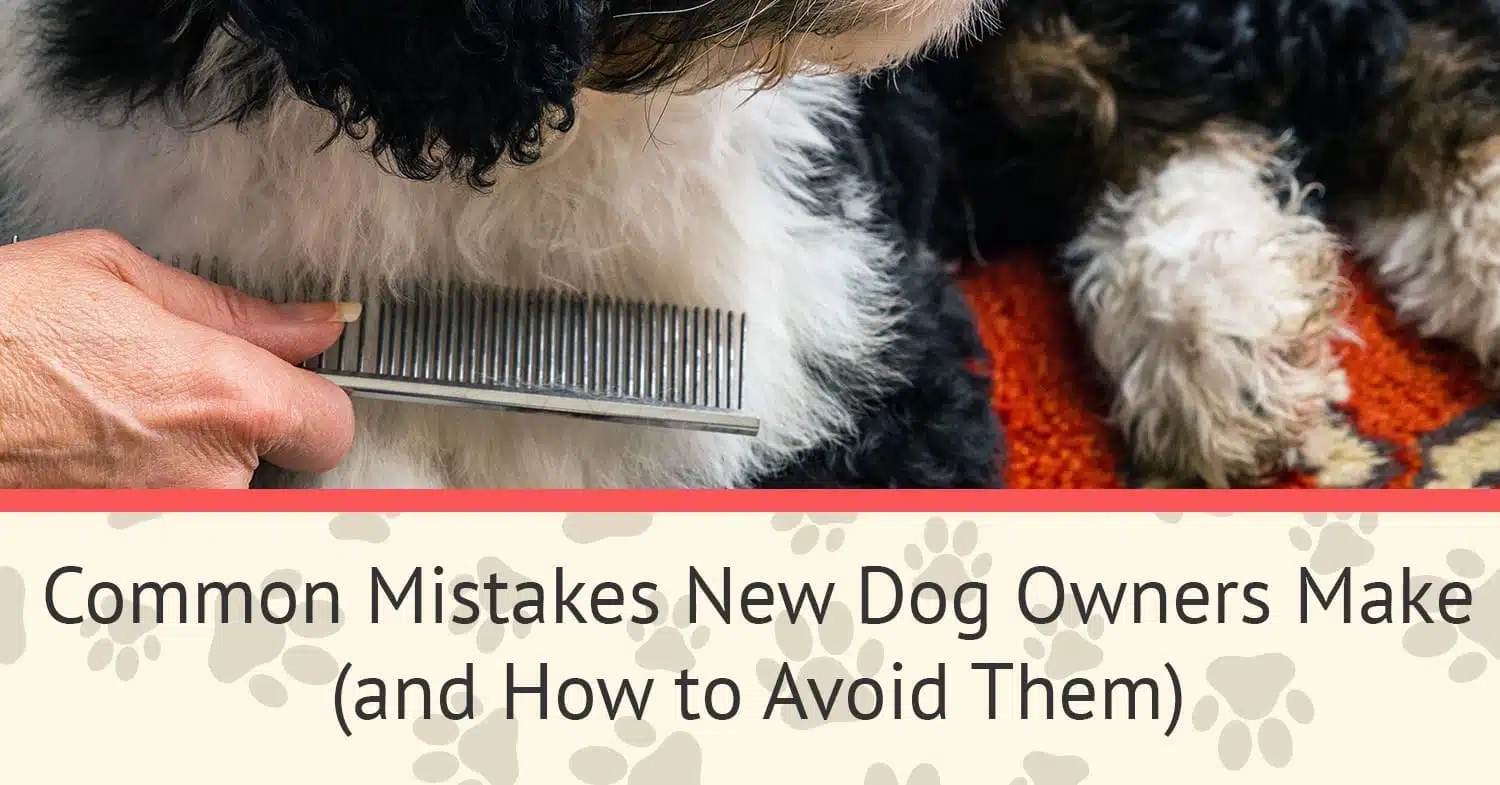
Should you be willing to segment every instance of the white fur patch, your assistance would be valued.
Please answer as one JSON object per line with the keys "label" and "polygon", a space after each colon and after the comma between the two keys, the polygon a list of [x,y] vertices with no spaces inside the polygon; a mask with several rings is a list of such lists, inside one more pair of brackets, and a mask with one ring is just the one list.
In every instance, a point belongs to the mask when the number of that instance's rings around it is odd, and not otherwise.
{"label": "white fur patch", "polygon": [[[606,295],[729,308],[748,314],[746,404],[763,419],[762,435],[754,439],[529,415],[503,414],[360,400],[354,451],[322,484],[343,487],[657,487],[738,485],[797,450],[838,437],[851,423],[844,390],[828,388],[808,368],[823,356],[853,362],[879,377],[874,357],[892,309],[887,270],[894,252],[874,235],[811,212],[795,196],[813,167],[807,151],[831,144],[824,129],[853,105],[852,85],[840,78],[793,80],[770,92],[739,84],[690,96],[585,96],[577,128],[537,166],[502,171],[492,193],[480,194],[450,183],[417,183],[383,173],[356,144],[344,139],[317,153],[330,128],[327,117],[297,101],[282,101],[263,119],[242,130],[222,126],[187,136],[148,116],[127,128],[68,122],[24,82],[24,50],[12,14],[23,0],[0,0],[0,174],[10,187],[0,210],[16,222],[12,231],[31,234],[77,227],[107,227],[157,255],[219,255],[248,289],[278,289],[311,271],[363,285],[403,279],[444,279],[523,286],[549,285]],[[865,210],[874,193],[844,194]]]}
{"label": "white fur patch", "polygon": [[1373,270],[1400,318],[1416,327],[1424,336],[1454,340],[1469,350],[1493,373],[1500,364],[1500,161],[1493,162],[1469,177],[1453,182],[1434,208],[1402,218],[1359,222],[1354,233],[1359,250],[1373,260]]}
{"label": "white fur patch", "polygon": [[1316,219],[1299,214],[1299,204],[1280,205],[1268,178],[1294,189],[1287,163],[1237,146],[1181,152],[1131,194],[1112,194],[1068,253],[1086,261],[1074,285],[1073,300],[1098,360],[1117,388],[1113,414],[1139,457],[1153,467],[1186,474],[1217,486],[1254,478],[1281,466],[1330,403],[1348,395],[1330,348],[1337,325],[1334,309],[1339,288],[1337,239]]}
{"label": "white fur patch", "polygon": [[896,64],[929,51],[948,53],[958,45],[997,25],[994,6],[987,0],[903,0],[856,0],[868,22],[847,34],[820,39],[799,41],[795,46],[804,58],[818,64],[832,65],[845,70],[870,71]]}

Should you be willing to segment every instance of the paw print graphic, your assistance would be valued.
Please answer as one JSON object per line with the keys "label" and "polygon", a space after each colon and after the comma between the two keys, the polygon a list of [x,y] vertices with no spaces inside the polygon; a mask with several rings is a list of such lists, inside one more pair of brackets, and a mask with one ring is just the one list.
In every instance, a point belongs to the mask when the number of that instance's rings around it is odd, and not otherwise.
{"label": "paw print graphic", "polygon": [[[1187,517],[1187,513],[1154,513],[1155,517],[1162,522],[1168,524],[1176,524],[1180,523]],[[1207,513],[1210,517],[1222,519],[1232,517],[1234,513]]]}
{"label": "paw print graphic", "polygon": [[1025,776],[1016,778],[1009,785],[1079,785],[1089,776],[1090,769],[1086,761],[1080,757],[1063,755],[1055,755],[1040,751],[1034,751],[1025,756],[1022,761],[1022,768]]}
{"label": "paw print graphic", "polygon": [[1317,574],[1328,575],[1348,567],[1358,567],[1370,562],[1374,556],[1374,546],[1368,538],[1378,526],[1378,515],[1374,513],[1350,514],[1304,513],[1305,523],[1290,530],[1289,539],[1294,548],[1308,554],[1308,568]]}
{"label": "paw print graphic", "polygon": [[649,513],[570,513],[565,517],[561,527],[562,532],[567,539],[579,544],[589,544],[613,538],[635,537],[645,533],[654,522],[654,515]]}
{"label": "paw print graphic", "polygon": [[472,720],[454,721],[439,714],[413,722],[413,734],[419,741],[431,748],[412,763],[411,771],[416,780],[423,783],[446,783],[458,781],[458,785],[515,785],[519,774],[518,751],[519,723],[506,718],[504,710],[486,713],[482,703],[476,698],[473,702]]}
{"label": "paw print graphic", "polygon": [[[343,625],[343,617],[333,622],[333,605],[325,599],[317,599],[311,607],[312,621],[308,623],[307,608],[299,604],[296,619],[286,624],[272,624],[253,611],[247,624],[243,594],[231,594],[226,614],[221,600],[214,609],[214,630],[208,653],[208,667],[215,679],[224,684],[245,683],[253,699],[268,708],[280,708],[289,701],[286,679],[310,686],[328,685],[336,679],[339,668],[337,661],[330,653],[311,643],[290,644],[293,636],[304,641],[321,640],[336,633]],[[302,587],[304,583],[299,573],[293,570],[279,570],[268,575],[262,583],[262,589],[278,582],[290,587]],[[278,613],[287,609],[273,604],[271,610]]]}
{"label": "paw print graphic", "polygon": [[[809,683],[816,683],[826,694],[835,680],[843,679],[846,686],[853,678],[875,676],[884,664],[884,646],[876,639],[865,640],[852,655],[853,674],[849,667],[849,655],[854,647],[854,616],[846,604],[836,601],[829,605],[822,624],[817,624],[806,613],[793,622],[785,611],[774,622],[774,638],[783,660],[761,659],[756,664],[757,679],[769,693],[780,688],[779,697],[791,697],[790,687],[795,686],[804,706],[811,706]],[[826,720],[814,710],[809,710],[805,719],[791,706],[782,706],[782,721],[796,729],[816,728],[828,722],[841,722],[853,720],[846,703],[841,702]],[[787,684],[785,676],[789,676],[795,683]]]}
{"label": "paw print graphic", "polygon": [[940,785],[941,781],[939,772],[932,764],[924,763],[916,765],[903,780],[892,767],[884,763],[876,763],[867,768],[862,785]]}
{"label": "paw print graphic", "polygon": [[158,513],[109,513],[106,519],[108,526],[117,530],[124,530],[154,520],[162,518],[164,514]]}
{"label": "paw print graphic", "polygon": [[623,781],[628,785],[700,785],[702,774],[702,750],[695,738],[686,732],[675,732],[658,741],[658,733],[649,722],[632,718],[619,718],[612,727],[618,744],[610,746],[592,746],[579,749],[570,756],[568,766],[577,781],[586,785],[612,785]]}
{"label": "paw print graphic", "polygon": [[778,513],[772,516],[771,525],[774,530],[780,532],[791,532],[790,549],[794,555],[805,555],[812,552],[821,543],[828,552],[837,552],[845,542],[847,526],[856,520],[857,513],[807,513]]}
{"label": "paw print graphic", "polygon": [[[1295,675],[1295,665],[1289,657],[1278,652],[1251,657],[1220,656],[1207,667],[1206,678],[1216,695],[1208,695],[1198,701],[1191,713],[1191,727],[1200,732],[1207,732],[1220,724],[1221,702],[1227,704],[1229,716],[1220,729],[1218,740],[1218,759],[1227,770],[1237,771],[1245,767],[1256,749],[1267,764],[1280,769],[1288,765],[1294,753],[1290,728],[1282,718],[1273,715],[1280,706],[1295,723],[1306,725],[1313,720],[1314,710],[1311,700],[1303,691],[1289,688]],[[1257,726],[1252,739],[1251,723]]]}
{"label": "paw print graphic", "polygon": [[634,662],[641,668],[675,673],[695,666],[697,661],[694,652],[701,649],[708,643],[711,632],[707,626],[693,624],[690,615],[691,608],[685,596],[670,604],[660,592],[653,592],[653,599],[660,612],[656,621],[650,625],[643,625],[633,622],[626,623],[626,631],[632,641],[638,643]]}
{"label": "paw print graphic", "polygon": [[[1461,625],[1446,624],[1434,614],[1434,623],[1417,623],[1408,628],[1403,637],[1403,648],[1411,655],[1425,659],[1453,655],[1465,638],[1472,650],[1458,654],[1449,661],[1448,676],[1454,683],[1468,683],[1483,676],[1491,662],[1500,657],[1500,573],[1490,572],[1482,556],[1465,549],[1457,549],[1447,553],[1447,566],[1453,575],[1467,582],[1473,590],[1471,607],[1466,610],[1471,620]],[[1425,576],[1412,579],[1417,586],[1430,581],[1436,588],[1442,586],[1447,580]]]}
{"label": "paw print graphic", "polygon": [[[160,642],[152,631],[158,626],[155,608],[143,604],[140,609],[142,619],[137,624],[128,611],[117,621],[104,625],[87,618],[79,626],[82,636],[94,641],[86,656],[86,664],[91,671],[101,671],[113,665],[114,675],[122,681],[129,681],[137,675],[142,661],[156,661],[161,653]],[[98,609],[102,617],[115,614],[116,604],[101,601]]]}
{"label": "paw print graphic", "polygon": [[514,622],[514,607],[522,598],[515,590],[515,585],[532,580],[517,572],[504,562],[494,557],[484,557],[478,561],[474,575],[462,574],[454,576],[449,582],[449,591],[455,585],[462,582],[473,582],[482,586],[492,577],[511,588],[495,593],[496,609],[513,621],[506,624],[496,624],[486,615],[476,622],[469,624],[460,624],[450,620],[447,626],[450,632],[456,635],[474,633],[477,650],[483,654],[493,653],[501,644],[508,631],[520,640],[530,635],[532,625]]}
{"label": "paw print graphic", "polygon": [[12,567],[0,565],[0,665],[10,665],[18,661],[25,652],[27,639],[23,616],[25,593],[24,581],[20,572]]}
{"label": "paw print graphic", "polygon": [[330,520],[329,527],[330,534],[337,540],[376,544],[385,542],[391,535],[390,519],[397,517],[396,513],[385,514],[371,513],[344,513],[335,516]]}
{"label": "paw print graphic", "polygon": [[[1042,661],[1045,675],[1052,679],[1062,679],[1096,668],[1103,662],[1104,652],[1096,643],[1103,633],[1105,623],[1103,617],[1095,616],[1085,625],[1075,606],[1069,604],[1055,621],[1034,626],[1040,636],[1026,639],[1023,643],[1023,651],[1031,658]],[[1036,608],[1032,610],[1037,617],[1045,616],[1048,609]]]}
{"label": "paw print graphic", "polygon": [[962,583],[986,576],[992,565],[992,557],[987,553],[975,553],[978,543],[978,526],[972,521],[966,520],[951,528],[944,519],[935,517],[928,520],[924,527],[921,545],[911,544],[904,549],[903,557],[907,567],[919,572],[917,580],[936,583],[951,593]]}

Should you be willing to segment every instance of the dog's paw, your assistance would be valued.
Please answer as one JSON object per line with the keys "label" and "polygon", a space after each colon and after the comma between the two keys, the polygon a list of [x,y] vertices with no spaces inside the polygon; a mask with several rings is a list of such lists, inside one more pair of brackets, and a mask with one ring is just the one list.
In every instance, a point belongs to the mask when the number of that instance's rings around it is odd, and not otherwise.
{"label": "dog's paw", "polygon": [[1277,155],[1278,146],[1256,135],[1215,137],[1213,143],[1187,146],[1132,192],[1108,197],[1083,234],[1067,249],[1079,269],[1072,296],[1097,358],[1116,387],[1112,415],[1144,469],[1215,486],[1254,483],[1299,462],[1304,439],[1348,394],[1346,377],[1336,362],[1335,341],[1351,335],[1339,317],[1346,287],[1340,275],[1341,243],[1323,223],[1305,212],[1290,163]]}
{"label": "dog's paw", "polygon": [[1111,415],[1128,439],[1136,461],[1158,475],[1220,487],[1257,484],[1305,462],[1311,436],[1333,415],[1333,406],[1348,399],[1346,376],[1335,364],[1309,358],[1332,357],[1331,342],[1307,335],[1276,335],[1262,343],[1214,335],[1202,335],[1196,344],[1162,348],[1145,356],[1129,373],[1118,391]]}
{"label": "dog's paw", "polygon": [[1488,142],[1470,147],[1457,156],[1462,164],[1447,182],[1426,182],[1431,201],[1426,208],[1412,213],[1362,220],[1356,223],[1355,239],[1360,251],[1370,259],[1375,278],[1386,292],[1399,318],[1427,337],[1454,341],[1475,355],[1492,383],[1500,384],[1500,136]]}

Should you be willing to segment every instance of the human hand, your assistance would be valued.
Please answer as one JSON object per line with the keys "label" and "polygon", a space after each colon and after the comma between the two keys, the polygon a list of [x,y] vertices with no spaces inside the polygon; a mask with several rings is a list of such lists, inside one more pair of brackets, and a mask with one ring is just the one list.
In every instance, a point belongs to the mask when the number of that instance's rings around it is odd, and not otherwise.
{"label": "human hand", "polygon": [[324,352],[358,314],[358,305],[334,303],[270,304],[160,263],[111,233],[90,230],[0,246],[0,488],[246,488],[261,459],[293,471],[325,471],[334,467],[351,446],[354,426],[350,399],[340,388],[295,364]]}

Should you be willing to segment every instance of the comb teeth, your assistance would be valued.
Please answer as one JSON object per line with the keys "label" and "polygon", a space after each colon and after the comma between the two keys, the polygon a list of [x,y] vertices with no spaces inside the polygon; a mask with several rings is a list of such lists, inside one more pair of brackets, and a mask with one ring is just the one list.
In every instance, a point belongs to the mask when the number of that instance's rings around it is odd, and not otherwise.
{"label": "comb teeth", "polygon": [[[742,412],[746,318],[731,311],[591,297],[561,292],[451,287],[433,293],[409,287],[365,304],[361,319],[347,326],[338,342],[322,355],[302,364],[356,395],[439,404],[554,413],[595,419],[745,435],[758,434],[759,420]],[[218,283],[232,283],[213,261],[197,257],[167,263]]]}
{"label": "comb teeth", "polygon": [[658,305],[545,291],[502,290],[476,291],[456,288],[424,297],[406,291],[397,303],[390,300],[367,304],[360,322],[349,326],[336,346],[305,365],[312,370],[357,376],[370,375],[445,385],[503,387],[549,394],[559,392],[608,399],[723,410],[742,409],[744,318],[724,310]]}
{"label": "comb teeth", "polygon": [[[599,298],[556,291],[449,286],[435,292],[409,286],[366,304],[360,320],[347,326],[339,341],[325,353],[302,364],[356,394],[409,401],[555,413],[595,419],[745,435],[758,434],[759,420],[742,413],[745,317],[730,311]],[[196,257],[191,263],[193,273],[225,284],[215,265]]]}

